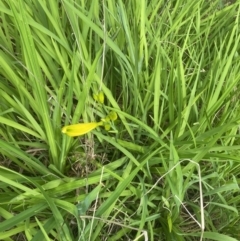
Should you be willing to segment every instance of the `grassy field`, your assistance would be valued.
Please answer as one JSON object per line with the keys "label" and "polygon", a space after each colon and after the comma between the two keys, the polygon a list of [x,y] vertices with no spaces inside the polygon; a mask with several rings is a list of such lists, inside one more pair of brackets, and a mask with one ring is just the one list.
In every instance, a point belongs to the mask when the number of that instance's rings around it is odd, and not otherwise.
{"label": "grassy field", "polygon": [[[235,241],[240,240],[240,197],[239,193],[240,171],[240,1],[206,0],[78,0],[0,0],[0,240],[60,241],[141,240],[193,241],[200,240]],[[61,128],[77,123],[86,124],[79,127],[82,135],[74,137],[67,136],[70,127]]]}

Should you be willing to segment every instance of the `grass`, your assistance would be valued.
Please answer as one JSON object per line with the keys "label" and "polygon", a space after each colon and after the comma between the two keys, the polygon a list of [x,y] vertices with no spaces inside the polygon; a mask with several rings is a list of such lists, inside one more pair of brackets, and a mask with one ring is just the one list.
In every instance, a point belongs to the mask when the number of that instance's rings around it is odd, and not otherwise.
{"label": "grass", "polygon": [[[49,1],[1,0],[0,5],[0,100],[0,176],[0,234],[1,240],[111,240],[207,240],[228,241],[239,240],[240,222],[239,174],[240,168],[239,136],[240,112],[239,94],[240,88],[240,36],[239,27],[240,1],[203,0],[195,1],[189,0],[113,1],[109,0],[77,1],[69,0]],[[83,136],[72,138],[60,132],[64,125],[99,121],[111,111],[118,113],[118,119],[109,133],[101,127]],[[93,95],[104,92],[105,101],[103,105],[94,100]]]}

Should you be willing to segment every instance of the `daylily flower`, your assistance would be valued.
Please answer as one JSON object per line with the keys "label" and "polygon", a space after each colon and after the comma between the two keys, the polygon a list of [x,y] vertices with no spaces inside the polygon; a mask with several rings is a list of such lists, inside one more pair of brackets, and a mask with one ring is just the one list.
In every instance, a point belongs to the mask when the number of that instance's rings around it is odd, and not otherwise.
{"label": "daylily flower", "polygon": [[62,129],[62,133],[64,133],[71,137],[73,137],[83,135],[91,131],[99,126],[102,126],[103,124],[102,120],[101,122],[98,122],[82,123],[72,125],[64,126]]}
{"label": "daylily flower", "polygon": [[117,115],[115,112],[111,111],[108,115],[99,122],[81,123],[72,125],[64,126],[62,129],[62,133],[64,133],[71,137],[80,136],[85,134],[91,131],[99,126],[103,126],[104,127],[106,131],[108,131],[113,127],[111,123],[111,122],[116,120],[118,116]]}

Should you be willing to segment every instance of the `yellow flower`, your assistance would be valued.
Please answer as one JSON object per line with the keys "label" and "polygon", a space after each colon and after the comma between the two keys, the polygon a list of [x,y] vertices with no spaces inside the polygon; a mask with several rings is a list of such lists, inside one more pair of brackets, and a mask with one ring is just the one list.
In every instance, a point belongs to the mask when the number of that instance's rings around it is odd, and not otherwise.
{"label": "yellow flower", "polygon": [[62,129],[62,133],[64,133],[71,137],[73,137],[83,135],[91,131],[97,127],[103,125],[103,123],[101,122],[92,122],[90,123],[81,123],[72,125],[64,126]]}

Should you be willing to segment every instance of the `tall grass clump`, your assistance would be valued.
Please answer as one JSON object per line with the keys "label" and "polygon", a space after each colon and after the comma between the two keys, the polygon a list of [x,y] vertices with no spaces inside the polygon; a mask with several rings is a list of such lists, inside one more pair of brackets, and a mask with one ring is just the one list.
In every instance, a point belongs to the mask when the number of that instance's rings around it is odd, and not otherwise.
{"label": "tall grass clump", "polygon": [[[118,0],[88,1],[60,0],[56,1],[32,0],[1,0],[0,5],[0,200],[0,240],[70,240],[179,240],[202,240],[233,241],[239,240],[240,212],[239,184],[240,160],[239,144],[240,104],[240,33],[239,28],[240,1],[206,0],[193,1],[189,0],[134,0],[130,1]],[[73,124],[105,121],[114,111],[118,117],[111,125],[98,128],[84,135],[73,138],[61,132],[62,127]]]}

